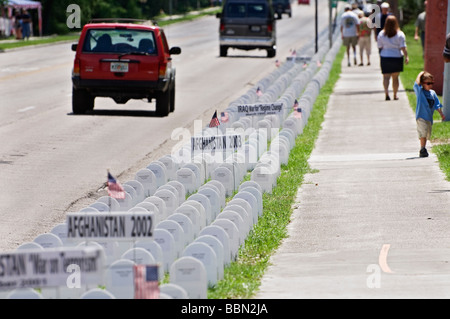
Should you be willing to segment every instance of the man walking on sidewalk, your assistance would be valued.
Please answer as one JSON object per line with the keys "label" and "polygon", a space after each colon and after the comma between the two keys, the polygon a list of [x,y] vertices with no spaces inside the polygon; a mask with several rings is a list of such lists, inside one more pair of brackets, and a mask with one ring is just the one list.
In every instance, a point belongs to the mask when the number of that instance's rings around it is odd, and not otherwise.
{"label": "man walking on sidewalk", "polygon": [[353,50],[354,60],[354,64],[357,65],[356,54],[356,47],[358,42],[359,32],[359,24],[360,22],[358,17],[351,9],[351,7],[348,3],[345,7],[345,11],[341,17],[341,32],[343,43],[346,46],[347,50],[348,66],[351,66],[350,59],[350,45]]}

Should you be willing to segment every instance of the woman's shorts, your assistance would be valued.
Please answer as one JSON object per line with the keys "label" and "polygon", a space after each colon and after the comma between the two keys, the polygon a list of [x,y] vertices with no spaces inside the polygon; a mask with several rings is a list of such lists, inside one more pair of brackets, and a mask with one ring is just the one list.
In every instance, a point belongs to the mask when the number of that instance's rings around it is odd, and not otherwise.
{"label": "woman's shorts", "polygon": [[432,123],[421,118],[419,118],[416,120],[417,126],[417,130],[419,139],[421,138],[425,138],[428,140],[430,139],[431,135],[432,127]]}
{"label": "woman's shorts", "polygon": [[380,62],[381,66],[382,74],[395,73],[404,71],[403,70],[403,64],[404,62],[403,57],[395,58],[397,57],[380,57]]}

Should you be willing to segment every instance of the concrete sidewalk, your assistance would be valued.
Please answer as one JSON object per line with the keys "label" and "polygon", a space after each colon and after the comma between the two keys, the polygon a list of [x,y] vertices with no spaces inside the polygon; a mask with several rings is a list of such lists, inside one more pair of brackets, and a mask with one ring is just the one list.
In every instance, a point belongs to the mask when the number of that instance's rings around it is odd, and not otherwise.
{"label": "concrete sidewalk", "polygon": [[288,230],[288,236],[270,260],[271,264],[263,277],[256,299],[352,298],[450,298],[450,185],[441,171],[436,157],[427,142],[430,157],[420,159],[415,117],[401,84],[398,100],[385,101],[378,52],[372,43],[371,66],[347,66],[346,55],[342,62],[342,73],[330,98],[325,120],[309,162],[315,173],[307,174],[297,196]]}

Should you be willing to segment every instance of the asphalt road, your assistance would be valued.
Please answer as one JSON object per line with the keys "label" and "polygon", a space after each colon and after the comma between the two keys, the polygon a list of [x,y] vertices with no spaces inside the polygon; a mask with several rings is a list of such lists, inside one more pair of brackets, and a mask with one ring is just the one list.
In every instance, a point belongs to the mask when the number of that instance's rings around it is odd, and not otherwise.
{"label": "asphalt road", "polygon": [[[218,19],[211,17],[165,27],[169,45],[182,47],[182,55],[172,57],[177,69],[176,106],[175,112],[164,118],[154,117],[154,104],[141,101],[131,101],[124,105],[116,105],[113,100],[97,98],[94,113],[85,115],[73,115],[71,109],[71,71],[74,54],[67,43],[8,51],[0,54],[0,251],[10,250],[44,232],[48,232],[55,224],[65,221],[65,212],[74,212],[92,204],[98,198],[106,194],[104,187],[107,169],[122,182],[133,179],[136,172],[162,156],[170,153],[180,140],[172,139],[172,134],[176,128],[185,128],[192,132],[195,120],[203,126],[207,124],[215,110],[223,110],[258,81],[275,69],[275,59],[284,61],[292,49],[299,49],[313,40],[315,32],[315,7],[293,5],[293,18],[285,17],[277,22],[278,49],[276,58],[266,58],[266,51],[249,51],[229,50],[229,57],[219,58],[218,31]],[[318,30],[324,30],[328,24],[328,9],[319,11]],[[328,0],[319,0],[319,8],[326,8]]]}

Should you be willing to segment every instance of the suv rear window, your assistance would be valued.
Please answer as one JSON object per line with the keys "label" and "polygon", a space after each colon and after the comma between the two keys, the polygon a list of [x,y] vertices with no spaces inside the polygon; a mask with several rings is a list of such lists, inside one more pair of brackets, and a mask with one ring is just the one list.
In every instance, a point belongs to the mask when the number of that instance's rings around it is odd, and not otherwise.
{"label": "suv rear window", "polygon": [[119,53],[139,52],[157,55],[157,50],[153,31],[143,30],[117,29],[91,29],[87,33],[83,47],[83,52]]}
{"label": "suv rear window", "polygon": [[253,4],[241,3],[229,3],[226,10],[226,16],[230,18],[264,18],[267,16],[266,5],[257,3]]}

